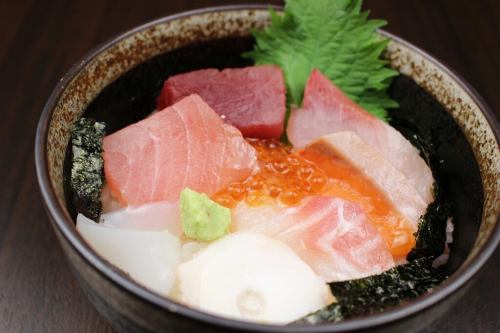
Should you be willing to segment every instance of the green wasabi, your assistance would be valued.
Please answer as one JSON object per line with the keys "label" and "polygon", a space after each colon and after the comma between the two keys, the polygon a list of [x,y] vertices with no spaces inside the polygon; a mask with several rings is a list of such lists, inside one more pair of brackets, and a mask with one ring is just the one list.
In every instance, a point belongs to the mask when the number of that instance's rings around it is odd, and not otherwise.
{"label": "green wasabi", "polygon": [[212,241],[219,238],[228,233],[231,220],[231,210],[218,204],[210,199],[207,195],[186,188],[181,192],[180,199],[180,211],[182,227],[185,235],[192,239],[205,242]]}

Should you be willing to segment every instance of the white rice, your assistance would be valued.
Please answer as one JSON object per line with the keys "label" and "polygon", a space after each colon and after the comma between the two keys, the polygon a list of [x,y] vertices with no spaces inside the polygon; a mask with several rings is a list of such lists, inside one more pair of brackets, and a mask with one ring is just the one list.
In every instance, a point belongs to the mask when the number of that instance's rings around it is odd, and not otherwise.
{"label": "white rice", "polygon": [[452,221],[452,217],[449,217],[447,221],[446,230],[446,240],[445,247],[443,253],[434,260],[432,265],[435,269],[436,268],[445,264],[446,264],[449,258],[450,252],[449,244],[453,242],[453,236],[454,226]]}

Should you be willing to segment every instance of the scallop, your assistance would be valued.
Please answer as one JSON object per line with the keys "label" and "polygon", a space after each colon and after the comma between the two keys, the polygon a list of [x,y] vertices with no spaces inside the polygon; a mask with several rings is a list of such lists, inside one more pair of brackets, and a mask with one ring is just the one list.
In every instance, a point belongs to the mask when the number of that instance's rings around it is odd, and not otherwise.
{"label": "scallop", "polygon": [[177,272],[180,301],[188,305],[211,313],[242,320],[276,324],[286,324],[323,307],[332,302],[333,298],[326,283],[284,243],[264,235],[248,232],[238,232],[224,237],[212,243],[198,253],[190,260],[180,265]]}

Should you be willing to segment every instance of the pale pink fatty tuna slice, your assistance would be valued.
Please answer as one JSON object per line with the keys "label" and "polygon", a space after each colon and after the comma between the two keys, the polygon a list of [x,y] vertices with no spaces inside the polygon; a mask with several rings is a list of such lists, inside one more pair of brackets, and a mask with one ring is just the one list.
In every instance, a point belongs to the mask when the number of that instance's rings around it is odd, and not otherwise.
{"label": "pale pink fatty tuna slice", "polygon": [[107,183],[114,197],[123,205],[137,206],[148,203],[161,201],[174,202],[178,201],[180,193],[186,187],[211,195],[230,183],[243,180],[251,174],[256,166],[256,154],[254,148],[246,142],[238,130],[227,124],[197,95],[193,94],[181,100],[172,106],[160,111],[141,121],[105,137],[103,143],[104,170]]}
{"label": "pale pink fatty tuna slice", "polygon": [[201,96],[214,111],[218,113],[228,123],[239,129],[245,137],[268,138],[280,138],[283,132],[286,107],[286,91],[283,74],[279,67],[272,65],[263,65],[241,68],[230,68],[220,71],[216,69],[206,69],[198,70],[173,76],[167,79],[157,100],[157,108],[160,110],[176,102],[187,95],[195,93]]}
{"label": "pale pink fatty tuna slice", "polygon": [[424,202],[428,204],[433,200],[432,187],[434,180],[430,169],[420,155],[417,149],[395,129],[381,120],[371,115],[350,99],[326,77],[317,70],[313,70],[306,85],[302,108],[293,109],[287,126],[287,136],[295,148],[303,148],[312,141],[324,135],[339,132],[350,131],[354,132],[364,141],[370,145],[403,174],[417,191]]}
{"label": "pale pink fatty tuna slice", "polygon": [[313,196],[306,199],[301,206],[293,207],[265,206],[250,207],[242,202],[233,211],[233,229],[238,230],[246,230],[264,234],[282,241],[292,248],[313,270],[327,282],[348,280],[360,278],[380,273],[394,266],[393,258],[381,236],[368,219],[359,205],[338,198],[323,196]]}

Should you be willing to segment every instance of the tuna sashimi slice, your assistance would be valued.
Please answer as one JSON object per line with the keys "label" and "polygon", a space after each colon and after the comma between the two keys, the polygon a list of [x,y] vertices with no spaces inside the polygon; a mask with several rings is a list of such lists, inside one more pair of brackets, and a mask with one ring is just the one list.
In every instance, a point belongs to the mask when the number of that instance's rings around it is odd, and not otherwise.
{"label": "tuna sashimi slice", "polygon": [[324,135],[338,132],[353,131],[364,141],[370,145],[403,174],[417,191],[423,200],[428,204],[433,201],[432,188],[434,180],[430,169],[420,155],[417,149],[394,128],[371,115],[351,100],[327,78],[317,70],[313,70],[308,80],[305,90],[302,108],[293,109],[287,125],[287,136],[294,147],[301,148],[318,138]]}
{"label": "tuna sashimi slice", "polygon": [[284,129],[284,120],[286,108],[286,91],[283,74],[279,67],[272,65],[263,65],[243,68],[231,68],[220,71],[216,69],[203,69],[173,76],[167,79],[157,100],[157,108],[160,110],[193,93],[200,95],[225,121],[239,129],[245,137],[270,138],[280,138]]}
{"label": "tuna sashimi slice", "polygon": [[238,130],[227,124],[197,95],[193,94],[162,111],[158,112],[143,120],[105,137],[103,141],[104,170],[107,183],[114,197],[123,205],[138,206],[147,203],[160,201],[173,202],[178,201],[180,192],[186,187],[210,195],[232,182],[243,180],[251,174],[256,166],[256,153],[253,147],[245,141]]}
{"label": "tuna sashimi slice", "polygon": [[338,132],[338,133],[327,135],[322,137],[308,146],[306,150],[313,150],[329,157],[334,160],[341,160],[352,165],[357,170],[358,170],[380,190],[381,194],[385,196],[392,204],[408,221],[416,232],[420,217],[425,213],[427,206],[410,182],[405,178],[403,174],[390,163],[370,145],[365,142],[354,132]]}
{"label": "tuna sashimi slice", "polygon": [[382,237],[370,222],[360,206],[354,203],[333,197],[323,196],[313,196],[304,200],[302,205],[293,207],[271,206],[263,206],[251,207],[241,202],[233,211],[233,229],[238,230],[246,230],[263,234],[279,239],[289,246],[327,282],[349,280],[368,276],[380,273],[394,266],[394,261]]}

